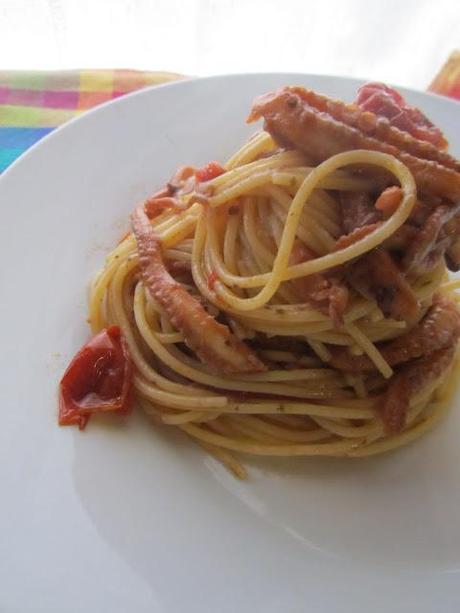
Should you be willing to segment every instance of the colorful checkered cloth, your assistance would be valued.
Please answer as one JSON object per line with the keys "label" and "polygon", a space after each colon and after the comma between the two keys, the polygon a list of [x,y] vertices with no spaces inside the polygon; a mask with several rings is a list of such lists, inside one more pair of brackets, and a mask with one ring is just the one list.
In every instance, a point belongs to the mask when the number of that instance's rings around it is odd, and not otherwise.
{"label": "colorful checkered cloth", "polygon": [[[130,70],[81,70],[83,71],[44,72],[0,71],[0,173],[28,148],[55,128],[75,116],[94,106],[141,88],[179,79],[180,75],[162,72],[150,72]],[[460,52],[455,52],[432,83],[430,90],[460,99]]]}
{"label": "colorful checkered cloth", "polygon": [[16,158],[37,141],[54,129],[70,119],[92,107],[125,94],[145,87],[179,79],[180,75],[163,72],[145,72],[130,70],[81,70],[83,71],[46,72],[0,71],[0,173],[16,159]]}
{"label": "colorful checkered cloth", "polygon": [[429,88],[430,91],[451,97],[460,100],[460,51],[454,51],[448,60],[433,81]]}

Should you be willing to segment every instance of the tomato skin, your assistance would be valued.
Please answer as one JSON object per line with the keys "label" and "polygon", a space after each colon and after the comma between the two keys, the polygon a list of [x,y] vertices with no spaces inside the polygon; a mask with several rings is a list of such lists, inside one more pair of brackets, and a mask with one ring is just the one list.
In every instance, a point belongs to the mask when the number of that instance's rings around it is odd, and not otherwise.
{"label": "tomato skin", "polygon": [[132,364],[126,341],[122,335],[119,327],[112,326],[99,332],[79,350],[69,365],[61,380],[59,388],[59,425],[77,425],[83,431],[93,413],[109,411],[119,414],[127,414],[131,408],[131,386],[133,373]]}
{"label": "tomato skin", "polygon": [[209,181],[224,173],[225,169],[216,161],[212,161],[202,168],[195,171],[195,175],[196,179],[200,182],[204,182]]}
{"label": "tomato skin", "polygon": [[381,116],[386,117],[392,125],[403,131],[407,132],[415,138],[429,142],[435,146],[442,150],[446,149],[447,143],[440,129],[436,126],[417,108],[409,105],[401,95],[401,94],[394,89],[384,84],[371,82],[365,84],[359,88],[355,102],[363,111],[369,111]]}

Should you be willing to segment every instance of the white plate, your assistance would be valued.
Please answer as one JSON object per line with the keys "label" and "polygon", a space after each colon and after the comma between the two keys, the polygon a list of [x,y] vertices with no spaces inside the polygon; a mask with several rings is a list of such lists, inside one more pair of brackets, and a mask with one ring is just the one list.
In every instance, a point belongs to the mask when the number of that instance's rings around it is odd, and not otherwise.
{"label": "white plate", "polygon": [[[5,612],[87,613],[190,612],[407,612],[458,611],[460,606],[460,411],[454,411],[440,427],[411,446],[385,456],[366,459],[249,461],[250,481],[241,484],[193,444],[171,430],[154,428],[140,413],[123,424],[107,419],[92,422],[84,433],[56,425],[56,385],[68,361],[87,336],[85,288],[106,253],[127,226],[127,215],[134,205],[168,178],[177,165],[225,159],[255,129],[243,123],[254,96],[283,84],[301,84],[350,100],[359,82],[319,76],[268,74],[222,77],[182,82],[136,93],[99,108],[53,133],[20,159],[0,178],[0,347],[0,403],[2,414],[0,433],[0,611]],[[434,96],[407,91],[408,99],[425,110],[446,132],[457,154],[460,150],[459,104]]]}

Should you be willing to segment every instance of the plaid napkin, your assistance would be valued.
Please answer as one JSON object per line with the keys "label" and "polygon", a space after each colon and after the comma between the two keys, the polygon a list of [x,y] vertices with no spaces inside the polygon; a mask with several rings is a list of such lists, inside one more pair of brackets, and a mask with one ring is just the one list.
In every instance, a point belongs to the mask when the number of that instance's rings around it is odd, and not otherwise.
{"label": "plaid napkin", "polygon": [[0,71],[0,173],[28,148],[55,128],[92,107],[135,90],[181,78],[180,75],[164,72],[146,72],[130,70],[81,70],[83,71],[48,72]]}
{"label": "plaid napkin", "polygon": [[[82,71],[48,72],[0,71],[0,173],[28,148],[55,128],[75,116],[94,106],[141,88],[179,79],[180,75],[163,72],[150,72],[130,70],[82,70]],[[435,92],[460,99],[460,51],[453,54],[434,80],[429,89]]]}
{"label": "plaid napkin", "polygon": [[430,91],[448,96],[460,100],[460,51],[454,51],[451,55],[448,60],[433,81],[429,88]]}

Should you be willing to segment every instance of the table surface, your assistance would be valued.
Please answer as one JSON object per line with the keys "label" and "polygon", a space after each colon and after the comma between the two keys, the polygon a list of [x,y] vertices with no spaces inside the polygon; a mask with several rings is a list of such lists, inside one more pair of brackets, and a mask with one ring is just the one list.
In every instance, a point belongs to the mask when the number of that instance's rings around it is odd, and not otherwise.
{"label": "table surface", "polygon": [[424,90],[453,49],[460,46],[460,2],[456,0],[330,0],[322,2],[304,0],[0,0],[0,69],[133,68],[151,70],[164,70],[193,75],[262,71],[284,71],[332,74],[375,79]]}

